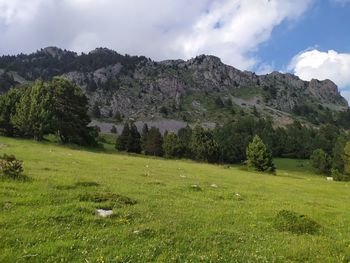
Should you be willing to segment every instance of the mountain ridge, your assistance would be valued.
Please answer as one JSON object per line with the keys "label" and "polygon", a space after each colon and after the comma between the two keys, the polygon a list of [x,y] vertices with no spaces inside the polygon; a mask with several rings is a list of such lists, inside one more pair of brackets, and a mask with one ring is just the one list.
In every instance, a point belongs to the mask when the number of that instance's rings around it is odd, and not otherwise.
{"label": "mountain ridge", "polygon": [[143,56],[122,55],[112,50],[105,48],[97,48],[87,53],[78,54],[74,52],[54,47],[47,47],[29,55],[5,56],[0,57],[0,93],[24,81],[32,81],[38,78],[49,79],[55,76],[62,76],[80,86],[89,98],[91,109],[98,109],[103,117],[109,117],[118,114],[122,115],[126,118],[143,119],[158,119],[162,118],[179,119],[190,121],[202,120],[211,121],[218,121],[229,118],[238,114],[259,114],[263,116],[270,116],[275,122],[282,122],[299,115],[303,117],[311,114],[310,119],[320,123],[328,112],[347,110],[348,106],[347,102],[340,94],[336,85],[330,80],[319,80],[303,81],[298,77],[289,73],[281,73],[276,71],[265,75],[258,75],[253,72],[239,70],[229,65],[222,63],[220,58],[210,55],[201,55],[188,60],[174,60],[154,61]]}

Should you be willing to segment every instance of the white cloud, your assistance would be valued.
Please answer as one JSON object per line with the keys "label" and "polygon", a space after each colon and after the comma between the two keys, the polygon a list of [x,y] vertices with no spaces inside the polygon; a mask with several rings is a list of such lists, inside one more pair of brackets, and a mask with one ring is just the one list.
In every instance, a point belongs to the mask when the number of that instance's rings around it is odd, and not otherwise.
{"label": "white cloud", "polygon": [[175,0],[98,0],[0,0],[0,54],[30,52],[45,46],[52,45],[85,52],[97,46],[101,46],[111,48],[121,53],[144,55],[157,59],[180,58],[189,58],[202,53],[211,54],[221,57],[223,61],[241,69],[250,69],[260,62],[256,55],[258,46],[269,39],[273,29],[283,21],[296,19],[305,12],[313,0]]}
{"label": "white cloud", "polygon": [[350,93],[348,89],[350,86],[350,54],[344,53],[339,53],[333,50],[329,50],[328,52],[322,52],[315,49],[300,53],[293,58],[289,66],[289,70],[294,71],[295,75],[299,76],[300,78],[305,80],[318,79],[322,80],[326,79],[330,79],[338,85],[342,91],[343,96],[350,100]]}

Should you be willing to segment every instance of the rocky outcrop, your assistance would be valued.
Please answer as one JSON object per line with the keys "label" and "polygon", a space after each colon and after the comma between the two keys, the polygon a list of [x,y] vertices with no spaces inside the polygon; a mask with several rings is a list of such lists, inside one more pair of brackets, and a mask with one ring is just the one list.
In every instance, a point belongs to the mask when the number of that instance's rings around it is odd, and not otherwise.
{"label": "rocky outcrop", "polygon": [[81,87],[89,98],[91,105],[98,103],[103,115],[115,114],[117,111],[126,116],[138,119],[149,118],[159,118],[165,115],[175,118],[191,117],[195,119],[204,119],[208,120],[218,117],[223,111],[222,107],[232,107],[232,112],[242,106],[244,111],[255,105],[259,110],[267,113],[274,110],[291,114],[296,106],[305,105],[317,106],[321,104],[333,110],[342,110],[348,107],[348,103],[340,94],[335,84],[329,80],[322,81],[314,80],[309,82],[304,81],[293,75],[276,72],[259,76],[251,72],[241,71],[233,67],[223,64],[218,57],[202,55],[187,61],[181,60],[171,60],[156,62],[144,57],[123,56],[109,49],[99,48],[87,54],[78,55],[72,52],[53,47],[49,47],[32,54],[0,58],[0,73],[10,70],[27,80],[33,80],[39,76],[45,79],[49,79],[56,75],[65,77]]}

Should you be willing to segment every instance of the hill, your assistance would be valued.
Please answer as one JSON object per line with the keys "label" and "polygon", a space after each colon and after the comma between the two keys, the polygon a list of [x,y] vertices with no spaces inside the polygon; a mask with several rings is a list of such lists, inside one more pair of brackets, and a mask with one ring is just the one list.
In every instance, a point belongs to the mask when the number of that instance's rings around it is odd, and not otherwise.
{"label": "hill", "polygon": [[[23,161],[29,181],[18,181],[0,180],[0,262],[11,262],[185,262],[348,262],[350,258],[349,242],[350,208],[349,184],[326,181],[324,177],[314,174],[307,161],[282,159],[277,159],[277,177],[245,171],[236,165],[232,167],[203,164],[180,160],[167,160],[125,155],[87,149],[58,146],[50,143],[38,143],[30,141],[0,137],[0,153],[14,154]],[[96,208],[113,209],[114,215],[103,219],[96,214]]]}
{"label": "hill", "polygon": [[29,55],[5,56],[0,57],[0,93],[5,91],[17,84],[41,78],[48,80],[54,76],[64,76],[81,87],[89,98],[91,110],[97,109],[103,117],[119,116],[141,120],[177,119],[192,122],[196,120],[218,122],[246,113],[272,117],[277,124],[283,125],[291,122],[294,117],[303,118],[314,124],[329,122],[335,112],[342,111],[348,108],[348,103],[339,93],[336,85],[331,80],[317,81],[319,80],[303,81],[294,75],[276,72],[260,76],[248,71],[241,71],[233,67],[223,64],[218,57],[202,55],[187,61],[179,60],[173,60],[157,62],[145,57],[121,55],[114,51],[103,48],[99,48],[87,54],[79,54],[54,47],[48,47]]}

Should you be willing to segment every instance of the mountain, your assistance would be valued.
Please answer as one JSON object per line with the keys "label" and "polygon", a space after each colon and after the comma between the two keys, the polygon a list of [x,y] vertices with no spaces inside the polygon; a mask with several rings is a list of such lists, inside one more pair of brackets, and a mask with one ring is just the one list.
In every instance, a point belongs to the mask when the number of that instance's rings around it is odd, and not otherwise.
{"label": "mountain", "polygon": [[49,79],[55,76],[65,77],[80,86],[89,98],[91,108],[98,109],[104,117],[112,116],[117,113],[129,118],[140,119],[180,119],[188,121],[218,121],[242,114],[253,114],[261,116],[270,116],[279,124],[289,123],[295,116],[316,124],[326,122],[334,112],[346,110],[348,106],[347,102],[340,94],[336,85],[330,80],[319,81],[319,80],[304,81],[293,75],[276,72],[265,75],[257,75],[251,72],[239,70],[231,66],[223,64],[218,57],[202,55],[186,61],[182,60],[170,60],[157,62],[143,56],[136,56],[122,55],[112,50],[104,48],[98,48],[86,54],[81,54],[53,47],[48,47],[29,55],[5,56],[0,57],[0,92],[4,92],[14,86],[27,81],[33,81],[38,78]]}

